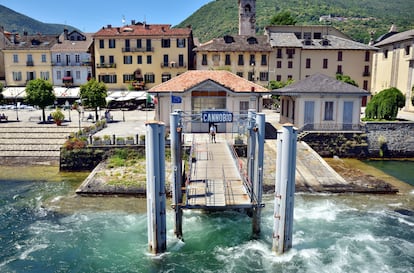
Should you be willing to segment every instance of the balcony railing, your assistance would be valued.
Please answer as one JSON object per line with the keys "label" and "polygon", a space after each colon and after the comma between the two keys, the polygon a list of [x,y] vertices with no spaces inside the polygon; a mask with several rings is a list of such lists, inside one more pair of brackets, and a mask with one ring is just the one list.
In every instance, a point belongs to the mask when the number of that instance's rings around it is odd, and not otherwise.
{"label": "balcony railing", "polygon": [[32,61],[27,61],[26,64],[28,66],[34,66],[34,62]]}
{"label": "balcony railing", "polygon": [[116,63],[99,63],[95,66],[98,68],[116,68]]}
{"label": "balcony railing", "polygon": [[364,71],[363,74],[364,77],[366,77],[370,76],[370,72],[368,71]]}
{"label": "balcony railing", "polygon": [[332,132],[341,131],[362,131],[363,127],[363,125],[359,123],[358,124],[352,123],[309,123],[311,124],[306,124],[298,130],[299,132],[310,131]]}
{"label": "balcony railing", "polygon": [[143,47],[145,48],[129,47],[124,47],[123,49],[122,47],[122,52],[153,52],[154,50],[154,48],[152,47],[147,47],[149,48]]}
{"label": "balcony railing", "polygon": [[179,63],[181,62],[176,62],[172,61],[170,62],[163,62],[159,65],[161,65],[161,68],[186,68],[187,66],[185,62]]}

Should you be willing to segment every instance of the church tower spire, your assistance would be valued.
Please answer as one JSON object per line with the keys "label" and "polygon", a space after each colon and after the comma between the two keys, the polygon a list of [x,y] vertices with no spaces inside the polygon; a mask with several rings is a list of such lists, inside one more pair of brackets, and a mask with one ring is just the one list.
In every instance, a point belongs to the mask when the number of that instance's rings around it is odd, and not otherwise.
{"label": "church tower spire", "polygon": [[255,35],[256,31],[256,0],[238,0],[239,8],[239,35]]}

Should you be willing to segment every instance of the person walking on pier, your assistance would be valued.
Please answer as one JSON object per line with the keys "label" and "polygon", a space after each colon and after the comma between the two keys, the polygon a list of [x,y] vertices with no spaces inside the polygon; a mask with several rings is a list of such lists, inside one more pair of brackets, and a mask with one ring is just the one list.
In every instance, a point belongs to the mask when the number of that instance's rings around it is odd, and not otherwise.
{"label": "person walking on pier", "polygon": [[210,128],[209,130],[211,143],[213,143],[213,140],[215,144],[216,142],[216,128],[214,124],[211,124]]}

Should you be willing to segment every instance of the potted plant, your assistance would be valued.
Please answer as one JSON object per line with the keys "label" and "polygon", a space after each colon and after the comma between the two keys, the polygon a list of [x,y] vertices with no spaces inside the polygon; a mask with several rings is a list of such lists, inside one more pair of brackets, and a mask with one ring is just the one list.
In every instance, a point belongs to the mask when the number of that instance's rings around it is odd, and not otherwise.
{"label": "potted plant", "polygon": [[116,140],[116,144],[119,145],[125,145],[125,138],[123,137],[117,137]]}
{"label": "potted plant", "polygon": [[133,145],[134,143],[134,138],[131,136],[127,136],[125,142],[125,144],[129,145]]}
{"label": "potted plant", "polygon": [[64,120],[64,115],[62,111],[61,112],[60,108],[55,108],[57,109],[50,114],[56,124],[56,125],[60,126],[61,125],[63,120]]}
{"label": "potted plant", "polygon": [[93,144],[96,145],[102,145],[102,140],[100,136],[98,136],[94,135],[93,138]]}
{"label": "potted plant", "polygon": [[106,145],[110,145],[111,144],[111,140],[109,135],[104,135],[103,138],[103,144]]}
{"label": "potted plant", "polygon": [[235,138],[234,143],[236,144],[234,145],[239,145],[243,144],[243,139],[242,135],[238,134]]}
{"label": "potted plant", "polygon": [[139,144],[141,145],[145,145],[145,134],[141,135],[139,137]]}

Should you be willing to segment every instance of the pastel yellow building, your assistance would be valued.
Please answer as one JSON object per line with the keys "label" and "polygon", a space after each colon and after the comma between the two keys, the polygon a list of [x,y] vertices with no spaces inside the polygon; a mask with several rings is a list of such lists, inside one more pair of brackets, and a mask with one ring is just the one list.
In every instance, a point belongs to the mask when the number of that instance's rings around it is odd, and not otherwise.
{"label": "pastel yellow building", "polygon": [[104,82],[107,86],[109,90],[125,90],[130,89],[141,90],[145,90],[170,79],[190,69],[193,69],[193,40],[191,28],[171,28],[171,25],[165,24],[155,24],[137,23],[133,20],[130,25],[126,25],[121,27],[113,27],[110,25],[104,27],[93,35],[94,41],[94,48],[95,76],[100,82]]}
{"label": "pastel yellow building", "polygon": [[58,41],[55,35],[26,35],[20,36],[17,34],[13,34],[3,50],[5,69],[5,80],[7,86],[26,86],[26,83],[31,80],[40,78],[45,80],[52,81],[51,47]]}
{"label": "pastel yellow building", "polygon": [[384,35],[377,43],[373,44],[380,49],[373,57],[373,59],[372,93],[375,94],[385,89],[392,87],[398,88],[406,97],[405,111],[414,111],[414,107],[410,101],[414,94],[413,90],[414,84],[414,44],[413,40],[414,34],[414,29],[400,33],[394,32]]}

